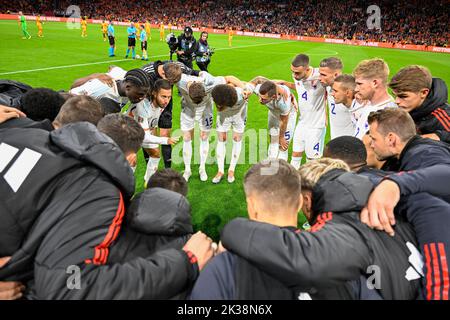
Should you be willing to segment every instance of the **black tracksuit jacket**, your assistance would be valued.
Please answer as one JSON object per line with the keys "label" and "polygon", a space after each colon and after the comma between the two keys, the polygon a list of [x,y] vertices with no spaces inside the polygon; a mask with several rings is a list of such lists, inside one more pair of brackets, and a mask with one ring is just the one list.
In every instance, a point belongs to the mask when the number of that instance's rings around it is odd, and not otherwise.
{"label": "black tracksuit jacket", "polygon": [[[32,299],[139,299],[168,298],[178,293],[196,278],[198,271],[195,264],[191,264],[185,252],[178,249],[166,249],[145,257],[131,258],[119,264],[109,263],[108,258],[111,245],[118,237],[125,214],[125,207],[134,192],[134,175],[123,154],[111,139],[97,130],[95,126],[84,122],[71,124],[52,132],[36,129],[0,129],[0,139],[2,166],[0,176],[0,256],[12,255],[11,259],[0,271],[0,281],[15,280],[25,282],[27,287],[26,297]],[[71,280],[80,279],[80,289],[71,289],[66,285]],[[68,278],[75,275],[79,270],[77,278]]]}

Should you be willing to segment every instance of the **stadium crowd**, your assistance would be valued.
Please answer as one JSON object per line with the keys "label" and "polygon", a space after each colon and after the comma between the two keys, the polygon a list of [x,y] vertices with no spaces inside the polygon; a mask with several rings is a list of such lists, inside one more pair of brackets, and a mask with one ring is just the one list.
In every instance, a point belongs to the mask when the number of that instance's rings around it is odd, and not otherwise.
{"label": "stadium crowd", "polygon": [[106,1],[65,0],[53,1],[53,8],[50,2],[34,0],[15,2],[0,0],[0,12],[20,10],[28,14],[51,12],[62,16],[69,5],[78,5],[81,9],[81,15],[91,18],[125,21],[131,20],[143,22],[147,20],[155,24],[163,23],[181,26],[190,25],[196,27],[205,27],[223,29],[233,28],[235,30],[333,38],[343,38],[370,41],[426,45],[447,46],[450,35],[448,27],[450,9],[446,0],[433,0],[425,6],[419,1],[377,1],[381,11],[381,30],[368,29],[366,24],[369,14],[365,12],[371,3],[362,0],[328,1],[318,2],[313,0],[301,1],[269,0],[270,1],[252,0],[208,1],[195,0],[187,1],[179,0],[116,2]]}

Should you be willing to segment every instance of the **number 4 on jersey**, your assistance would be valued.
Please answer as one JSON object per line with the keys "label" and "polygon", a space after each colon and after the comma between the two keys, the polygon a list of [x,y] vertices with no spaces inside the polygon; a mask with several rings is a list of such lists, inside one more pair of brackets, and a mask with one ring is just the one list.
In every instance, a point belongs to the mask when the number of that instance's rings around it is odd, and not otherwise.
{"label": "number 4 on jersey", "polygon": [[302,94],[301,98],[303,98],[306,102],[307,100],[307,91],[306,91]]}
{"label": "number 4 on jersey", "polygon": [[318,153],[320,148],[320,143],[317,143],[313,148],[313,150],[317,151]]}

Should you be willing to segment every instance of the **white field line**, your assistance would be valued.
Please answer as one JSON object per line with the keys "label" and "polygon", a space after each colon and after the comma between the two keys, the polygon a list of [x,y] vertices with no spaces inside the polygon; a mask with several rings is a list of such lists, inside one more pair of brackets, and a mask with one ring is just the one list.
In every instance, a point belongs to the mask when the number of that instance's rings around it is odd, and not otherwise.
{"label": "white field line", "polygon": [[[129,59],[117,59],[115,60],[108,60],[97,62],[78,64],[59,66],[43,68],[32,69],[26,70],[21,70],[17,71],[0,73],[0,76],[5,75],[27,73],[52,70],[72,68],[79,67],[95,65],[102,64],[108,64],[116,62],[133,61]],[[231,47],[221,48],[215,49],[215,51],[231,50],[253,47],[270,45],[290,43],[295,41],[281,41],[276,42],[272,42],[268,43],[251,45],[235,47]],[[167,57],[167,54],[163,55],[159,55],[148,57],[151,58]]]}

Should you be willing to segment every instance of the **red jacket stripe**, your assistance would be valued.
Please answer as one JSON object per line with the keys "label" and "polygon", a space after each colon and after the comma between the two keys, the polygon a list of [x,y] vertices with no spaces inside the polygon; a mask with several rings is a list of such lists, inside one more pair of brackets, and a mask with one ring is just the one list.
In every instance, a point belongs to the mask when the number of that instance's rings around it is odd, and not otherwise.
{"label": "red jacket stripe", "polygon": [[431,114],[436,117],[436,118],[442,125],[445,129],[446,131],[450,131],[450,128],[446,123],[442,117],[441,119],[441,115],[436,111],[435,111]]}
{"label": "red jacket stripe", "polygon": [[441,264],[442,273],[443,279],[443,288],[442,299],[444,300],[448,300],[449,298],[449,279],[448,266],[445,249],[443,242],[438,244],[438,248]]}
{"label": "red jacket stripe", "polygon": [[445,111],[442,109],[438,108],[436,111],[440,114],[442,118],[446,123],[450,128],[450,118],[446,111]]}
{"label": "red jacket stripe", "polygon": [[440,295],[441,288],[440,269],[438,256],[435,243],[431,243],[433,244],[430,244],[431,248],[432,259],[434,278],[434,299],[436,300],[440,300],[441,298],[441,293]]}
{"label": "red jacket stripe", "polygon": [[431,291],[432,285],[432,276],[431,261],[429,249],[429,245],[425,243],[424,247],[425,259],[427,272],[426,273],[426,294],[427,294],[426,298],[427,300],[431,300],[432,298],[432,289]]}
{"label": "red jacket stripe", "polygon": [[120,230],[123,219],[125,213],[124,202],[122,194],[120,193],[119,205],[114,218],[103,241],[95,247],[95,251],[93,260],[87,259],[84,263],[88,264],[92,263],[97,265],[106,264],[109,253],[109,247],[111,244],[117,237]]}

